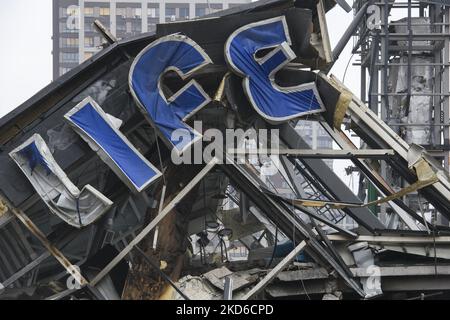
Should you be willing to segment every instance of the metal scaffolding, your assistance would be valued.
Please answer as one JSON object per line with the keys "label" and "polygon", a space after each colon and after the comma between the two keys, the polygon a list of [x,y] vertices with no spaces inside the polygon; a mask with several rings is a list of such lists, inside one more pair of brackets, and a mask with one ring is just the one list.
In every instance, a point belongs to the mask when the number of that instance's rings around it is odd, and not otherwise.
{"label": "metal scaffolding", "polygon": [[[356,16],[363,10],[366,18],[359,20],[359,26],[354,29],[354,41],[352,53],[361,57],[355,64],[361,67],[361,98],[370,108],[376,114],[407,142],[421,145],[448,169],[450,164],[450,131],[449,114],[450,110],[449,95],[449,46],[450,34],[449,30],[450,12],[448,6],[428,1],[397,1],[393,0],[369,1],[356,0],[352,5]],[[393,186],[400,187],[403,182],[390,175],[388,166],[382,164],[381,173]],[[414,195],[408,199],[418,209],[420,200]]]}

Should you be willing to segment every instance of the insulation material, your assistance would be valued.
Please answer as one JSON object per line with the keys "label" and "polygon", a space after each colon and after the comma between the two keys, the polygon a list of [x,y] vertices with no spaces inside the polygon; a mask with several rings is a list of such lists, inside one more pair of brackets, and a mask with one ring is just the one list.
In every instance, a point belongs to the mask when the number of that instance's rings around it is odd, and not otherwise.
{"label": "insulation material", "polygon": [[[432,96],[425,96],[422,94],[432,93],[433,66],[429,65],[433,63],[433,58],[425,56],[413,56],[411,59],[411,94],[409,105],[407,103],[407,96],[403,95],[399,98],[395,97],[389,101],[392,103],[392,117],[394,122],[409,124],[416,124],[412,126],[407,126],[400,128],[400,132],[404,137],[407,143],[411,144],[426,145],[431,144],[431,126],[422,125],[431,123],[432,119]],[[392,67],[391,69],[390,86],[399,94],[408,92],[408,57],[404,56],[399,59],[400,66]],[[423,64],[418,67],[417,64]]]}
{"label": "insulation material", "polygon": [[[405,138],[406,142],[410,144],[413,143],[421,145],[426,145],[431,144],[431,127],[423,125],[431,123],[432,117],[432,96],[422,96],[427,93],[432,93],[432,88],[433,68],[431,65],[434,61],[433,57],[429,57],[425,55],[416,55],[425,51],[420,51],[414,50],[410,61],[410,66],[408,66],[408,56],[404,56],[394,60],[393,63],[398,63],[401,65],[390,67],[389,84],[389,93],[408,93],[408,72],[410,69],[411,75],[411,97],[408,105],[408,99],[407,95],[392,97],[389,98],[391,117],[392,122],[397,123],[414,124],[414,126],[408,126],[402,127],[394,126],[394,130]],[[431,27],[429,18],[423,17],[411,18],[411,27],[413,34],[422,34],[431,33]],[[408,19],[405,18],[395,22],[402,25],[395,25],[395,32],[401,34],[409,34]],[[413,50],[414,48],[432,45],[432,41],[412,41]],[[409,43],[406,39],[405,41],[398,41],[398,45],[408,47]]]}
{"label": "insulation material", "polygon": [[369,247],[368,243],[364,242],[360,242],[355,244],[350,245],[348,248],[352,253],[355,260],[356,264],[359,268],[365,268],[370,276],[368,277],[361,277],[360,279],[361,283],[366,294],[366,299],[375,297],[383,294],[381,287],[381,279],[379,269],[375,264],[374,255],[372,251]]}

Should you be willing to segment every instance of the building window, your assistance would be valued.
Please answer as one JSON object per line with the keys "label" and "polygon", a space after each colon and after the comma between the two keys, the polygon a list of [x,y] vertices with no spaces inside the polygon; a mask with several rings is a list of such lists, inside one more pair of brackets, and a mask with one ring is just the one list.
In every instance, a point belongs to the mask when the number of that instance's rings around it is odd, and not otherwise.
{"label": "building window", "polygon": [[116,29],[117,31],[126,32],[126,24],[124,23],[117,23]]}
{"label": "building window", "polygon": [[166,8],[166,18],[169,18],[170,20],[171,17],[176,15],[176,9],[174,8]]}
{"label": "building window", "polygon": [[78,53],[61,53],[61,61],[64,63],[77,63],[79,62]]}
{"label": "building window", "polygon": [[216,12],[222,10],[223,8],[222,4],[211,4],[209,5],[204,3],[200,3],[195,5],[195,11],[196,17],[199,17]]}
{"label": "building window", "polygon": [[85,32],[91,32],[95,31],[94,26],[95,25],[91,22],[87,22],[89,21],[85,22]]}
{"label": "building window", "polygon": [[66,18],[72,16],[78,16],[79,12],[79,6],[75,5],[70,5],[69,7],[65,8],[60,8],[59,10],[59,14],[61,18]]}
{"label": "building window", "polygon": [[65,48],[69,48],[78,47],[79,41],[79,39],[77,38],[61,38],[62,42],[62,46],[61,47]]}
{"label": "building window", "polygon": [[332,142],[330,138],[324,137],[319,137],[318,140],[318,147],[322,149],[328,149],[332,148]]}
{"label": "building window", "polygon": [[171,4],[166,4],[166,22],[174,21],[183,20],[189,19],[189,6],[188,4],[180,3],[169,3]]}
{"label": "building window", "polygon": [[116,15],[118,16],[122,16],[120,17],[126,18],[126,8],[116,8]]}
{"label": "building window", "polygon": [[60,77],[61,76],[66,73],[70,71],[72,69],[70,68],[60,67],[59,70]]}
{"label": "building window", "polygon": [[77,38],[70,38],[66,39],[68,40],[68,45],[73,46],[78,46],[79,44],[79,39]]}
{"label": "building window", "polygon": [[126,24],[126,30],[125,30],[127,34],[132,34],[132,35],[136,34],[141,33],[142,27],[142,25],[141,20],[133,20],[131,21],[127,21]]}
{"label": "building window", "polygon": [[132,32],[135,34],[137,33],[141,33],[142,31],[142,25],[140,21],[138,21],[138,23],[133,24]]}
{"label": "building window", "polygon": [[196,17],[200,17],[205,15],[206,13],[206,8],[204,7],[197,7],[195,13],[196,11]]}
{"label": "building window", "polygon": [[179,8],[179,18],[182,19],[189,19],[189,8],[187,7],[182,7],[184,8]]}
{"label": "building window", "polygon": [[76,25],[71,25],[66,22],[60,22],[60,32],[63,33],[77,33],[79,31]]}
{"label": "building window", "polygon": [[158,18],[159,16],[159,8],[148,8],[148,17],[151,18]]}
{"label": "building window", "polygon": [[94,47],[94,38],[92,37],[85,37],[84,42],[85,47]]}
{"label": "building window", "polygon": [[85,7],[84,10],[84,15],[87,16],[94,16],[94,8],[90,7]]}
{"label": "building window", "polygon": [[100,10],[100,15],[103,16],[109,16],[110,14],[110,8],[108,7],[101,7]]}
{"label": "building window", "polygon": [[139,19],[142,15],[142,9],[140,8],[134,8],[133,11],[133,16],[135,17],[139,17]]}
{"label": "building window", "polygon": [[141,18],[142,14],[142,12],[141,5],[136,3],[118,3],[116,10],[116,16],[120,17],[124,19],[132,19]]}

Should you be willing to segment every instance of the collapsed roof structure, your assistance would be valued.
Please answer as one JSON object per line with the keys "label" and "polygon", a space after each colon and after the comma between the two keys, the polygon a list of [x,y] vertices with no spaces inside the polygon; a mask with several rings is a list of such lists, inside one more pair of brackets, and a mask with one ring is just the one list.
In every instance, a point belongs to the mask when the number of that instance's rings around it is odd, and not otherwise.
{"label": "collapsed roof structure", "polygon": [[[317,0],[264,0],[222,11],[201,19],[157,25],[157,32],[117,42],[106,30],[102,31],[109,45],[91,59],[67,73],[0,120],[0,298],[75,299],[182,299],[321,298],[328,299],[421,296],[450,294],[450,227],[431,221],[404,202],[405,195],[416,192],[440,215],[450,219],[450,184],[448,171],[420,146],[407,143],[335,77],[326,75],[342,48],[331,51],[325,14],[337,4],[348,10],[345,1]],[[174,123],[189,125],[192,140],[213,128],[225,134],[227,129],[253,130],[258,133],[268,129],[278,133],[281,147],[262,150],[260,146],[277,138],[268,134],[254,139],[244,134],[237,137],[237,146],[222,145],[208,161],[174,164],[173,149],[184,155],[199,145],[202,152],[208,146],[205,141],[185,145],[166,134]],[[354,193],[323,159],[348,159],[377,191],[378,197],[372,201]],[[341,150],[312,150],[296,123],[304,118],[321,124]],[[393,187],[379,171],[381,162],[390,167],[403,181],[401,188]],[[364,144],[358,148],[342,129],[343,123],[359,134]],[[390,219],[382,221],[374,209],[382,203],[390,207]],[[284,40],[253,47],[245,35],[255,42],[285,36]],[[255,70],[254,60],[260,68],[253,81],[243,69]],[[264,172],[265,162],[277,168],[269,177]],[[367,9],[364,5],[354,19],[361,22]],[[202,121],[202,132],[192,130],[194,121]],[[254,146],[240,157],[240,146]],[[288,192],[282,192],[275,181],[282,181]],[[295,112],[279,115],[290,105]],[[343,223],[345,217],[352,221],[351,226]],[[189,115],[180,112],[189,105]]]}

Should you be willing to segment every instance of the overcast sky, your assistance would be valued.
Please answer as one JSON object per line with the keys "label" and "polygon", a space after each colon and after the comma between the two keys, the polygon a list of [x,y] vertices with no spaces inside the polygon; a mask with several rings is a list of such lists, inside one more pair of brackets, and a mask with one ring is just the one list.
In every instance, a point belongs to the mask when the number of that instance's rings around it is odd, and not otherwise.
{"label": "overcast sky", "polygon": [[[51,82],[52,78],[52,0],[0,0],[0,43],[2,44],[0,52],[0,117],[4,116]],[[336,7],[327,14],[331,40],[334,46],[352,19],[352,13],[347,14],[342,8]],[[346,84],[359,94],[359,77],[358,68],[350,66],[346,78]],[[338,61],[333,71],[338,77],[342,77],[349,58],[350,44]]]}
{"label": "overcast sky", "polygon": [[25,101],[41,89],[50,83],[52,76],[52,0],[0,0],[0,41],[1,45],[0,56],[0,117],[4,115]]}

